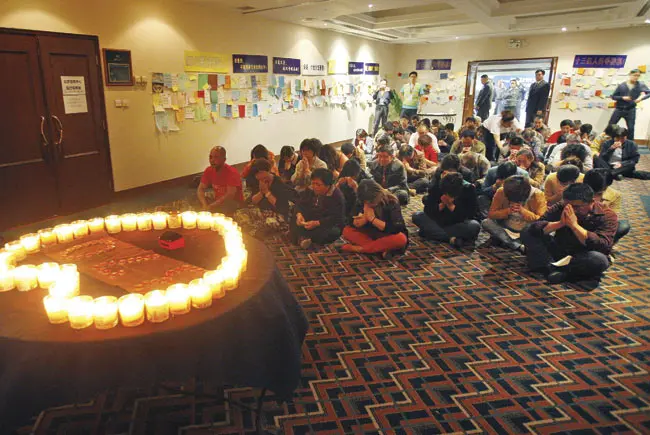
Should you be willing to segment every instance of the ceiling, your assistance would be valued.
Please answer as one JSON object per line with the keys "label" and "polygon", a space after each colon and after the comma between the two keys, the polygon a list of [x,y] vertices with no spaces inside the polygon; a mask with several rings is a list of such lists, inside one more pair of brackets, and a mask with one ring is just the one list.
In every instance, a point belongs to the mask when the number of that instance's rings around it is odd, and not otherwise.
{"label": "ceiling", "polygon": [[251,15],[354,35],[384,42],[404,44],[426,43],[497,36],[515,36],[561,32],[564,26],[568,32],[643,25],[647,26],[646,19],[650,20],[650,0],[189,0],[219,5],[246,15]]}

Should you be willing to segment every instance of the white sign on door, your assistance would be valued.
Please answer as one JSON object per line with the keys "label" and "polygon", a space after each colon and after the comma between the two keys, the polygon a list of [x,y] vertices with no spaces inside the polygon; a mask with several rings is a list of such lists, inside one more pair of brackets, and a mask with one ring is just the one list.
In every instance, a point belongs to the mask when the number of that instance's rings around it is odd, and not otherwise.
{"label": "white sign on door", "polygon": [[64,95],[63,97],[65,114],[87,113],[88,111],[86,96],[85,94],[83,95]]}
{"label": "white sign on door", "polygon": [[62,87],[63,95],[77,95],[86,94],[85,81],[84,76],[61,76]]}
{"label": "white sign on door", "polygon": [[85,82],[84,76],[61,76],[62,89],[65,114],[86,113],[88,112]]}

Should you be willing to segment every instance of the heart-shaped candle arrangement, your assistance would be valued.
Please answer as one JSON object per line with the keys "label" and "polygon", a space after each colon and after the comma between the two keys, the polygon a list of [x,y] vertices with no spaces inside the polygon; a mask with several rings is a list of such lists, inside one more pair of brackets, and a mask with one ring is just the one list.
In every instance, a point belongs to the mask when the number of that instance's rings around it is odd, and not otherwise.
{"label": "heart-shaped candle arrangement", "polygon": [[[225,292],[238,287],[241,274],[247,269],[247,253],[239,226],[224,215],[201,212],[186,211],[182,213],[168,213],[164,212],[116,215],[59,225],[51,229],[42,229],[38,233],[22,235],[19,240],[5,244],[5,250],[0,251],[0,293],[13,290],[30,291],[39,287],[50,291],[43,301],[49,321],[54,324],[69,323],[73,329],[84,329],[94,324],[97,329],[109,329],[115,327],[120,320],[123,326],[130,327],[141,325],[145,320],[154,323],[160,323],[169,319],[171,315],[187,314],[192,308],[200,309],[210,307],[213,300],[225,296]],[[132,293],[121,297],[105,296],[94,298],[80,294],[79,273],[75,264],[43,263],[39,265],[16,265],[32,253],[40,251],[42,247],[64,243],[105,231],[110,234],[122,232],[173,229],[182,227],[188,229],[210,230],[218,232],[224,239],[226,254],[217,268],[204,273],[203,278],[172,285],[165,290],[152,290],[145,294]]]}

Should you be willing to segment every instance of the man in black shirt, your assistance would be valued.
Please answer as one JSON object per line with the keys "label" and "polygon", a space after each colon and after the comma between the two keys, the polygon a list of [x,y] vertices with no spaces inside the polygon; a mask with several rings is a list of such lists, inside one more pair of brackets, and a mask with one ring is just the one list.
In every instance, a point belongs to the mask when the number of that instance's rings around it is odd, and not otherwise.
{"label": "man in black shirt", "polygon": [[392,95],[391,89],[387,85],[387,80],[381,79],[379,88],[378,88],[373,95],[373,99],[376,105],[375,112],[375,118],[374,122],[373,135],[377,134],[380,125],[385,125],[388,118],[388,113]]}
{"label": "man in black shirt", "polygon": [[618,85],[611,98],[616,101],[616,107],[608,123],[609,124],[617,124],[620,119],[624,118],[626,122],[630,140],[634,141],[636,110],[637,104],[643,100],[650,97],[650,90],[647,85],[639,81],[640,73],[640,69],[634,69],[630,71],[629,80]]}
{"label": "man in black shirt", "polygon": [[481,122],[485,121],[489,116],[492,101],[494,92],[493,86],[490,82],[489,77],[485,74],[481,76],[481,82],[483,86],[478,95],[475,104],[477,115],[481,118]]}

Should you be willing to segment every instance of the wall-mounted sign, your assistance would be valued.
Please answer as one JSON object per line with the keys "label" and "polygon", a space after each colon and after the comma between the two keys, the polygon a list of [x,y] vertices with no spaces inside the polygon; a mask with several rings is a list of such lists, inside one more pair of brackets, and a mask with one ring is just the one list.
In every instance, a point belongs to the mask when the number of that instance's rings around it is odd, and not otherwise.
{"label": "wall-mounted sign", "polygon": [[132,53],[128,50],[107,49],[106,47],[103,51],[104,62],[105,80],[107,86],[132,86],[134,82],[132,71],[131,54]]}
{"label": "wall-mounted sign", "polygon": [[184,51],[184,62],[185,60],[184,70],[188,72],[227,73],[229,72],[229,68],[230,56],[223,54],[210,52],[190,51]]}
{"label": "wall-mounted sign", "polygon": [[302,75],[311,76],[316,76],[323,75],[327,74],[327,67],[325,63],[311,62],[302,62]]}
{"label": "wall-mounted sign", "polygon": [[268,57],[261,55],[255,55],[233,54],[232,58],[233,60],[233,73],[250,73],[248,74],[264,73],[268,73]]}
{"label": "wall-mounted sign", "polygon": [[451,65],[452,59],[417,59],[416,64],[416,70],[451,70]]}
{"label": "wall-mounted sign", "polygon": [[348,62],[348,74],[351,75],[360,75],[364,74],[364,63],[362,62]]}
{"label": "wall-mounted sign", "polygon": [[301,75],[301,60],[299,59],[290,58],[274,57],[273,60],[273,74],[297,75]]}
{"label": "wall-mounted sign", "polygon": [[574,59],[573,68],[624,68],[627,56],[625,55],[576,55]]}
{"label": "wall-mounted sign", "polygon": [[365,75],[379,75],[379,63],[365,63]]}
{"label": "wall-mounted sign", "polygon": [[334,59],[335,60],[328,60],[328,73],[329,75],[340,74],[346,74],[347,72],[346,68],[347,64],[347,63],[339,61]]}

